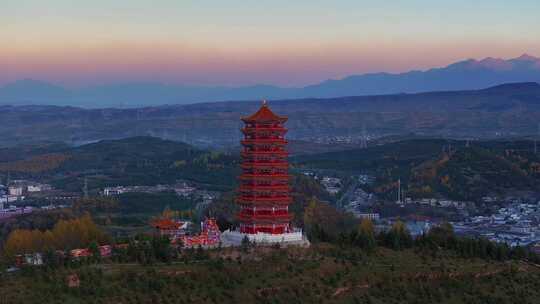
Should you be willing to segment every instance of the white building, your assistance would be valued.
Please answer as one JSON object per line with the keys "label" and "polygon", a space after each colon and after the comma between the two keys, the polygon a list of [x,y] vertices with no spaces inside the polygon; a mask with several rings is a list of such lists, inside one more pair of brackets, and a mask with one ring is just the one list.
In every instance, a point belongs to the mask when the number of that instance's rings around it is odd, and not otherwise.
{"label": "white building", "polygon": [[122,187],[106,187],[105,189],[104,187],[103,194],[106,196],[110,196],[119,195],[125,193],[125,189]]}
{"label": "white building", "polygon": [[52,188],[51,186],[47,184],[43,184],[35,183],[36,184],[31,184],[27,185],[27,191],[30,192],[39,192],[51,190]]}
{"label": "white building", "polygon": [[176,194],[183,197],[187,197],[191,195],[196,189],[195,187],[191,187],[186,185],[182,185],[184,186],[176,188],[175,189]]}
{"label": "white building", "polygon": [[10,186],[8,189],[8,191],[9,195],[16,196],[22,196],[23,192],[23,188],[19,186]]}
{"label": "white building", "polygon": [[363,219],[368,219],[374,221],[376,221],[380,219],[380,214],[378,213],[359,213],[358,212],[357,217]]}

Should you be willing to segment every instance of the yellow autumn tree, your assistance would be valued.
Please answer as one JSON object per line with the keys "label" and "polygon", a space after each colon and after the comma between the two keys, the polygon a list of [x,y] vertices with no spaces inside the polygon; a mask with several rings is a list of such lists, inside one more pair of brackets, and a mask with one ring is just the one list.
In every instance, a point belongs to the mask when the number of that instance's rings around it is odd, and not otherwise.
{"label": "yellow autumn tree", "polygon": [[30,236],[30,230],[16,229],[10,233],[5,243],[4,248],[4,252],[7,257],[11,257],[17,254],[28,252],[32,252]]}
{"label": "yellow autumn tree", "polygon": [[99,243],[105,241],[105,236],[103,233],[91,219],[90,215],[87,214],[79,219],[69,220],[60,220],[54,227],[52,231],[54,242],[56,248],[65,249],[82,248],[88,246],[88,244],[95,241]]}
{"label": "yellow autumn tree", "polygon": [[8,257],[12,257],[17,254],[21,254],[39,252],[56,249],[63,250],[78,248],[86,248],[91,242],[104,243],[108,241],[107,237],[92,220],[88,214],[80,218],[71,220],[61,220],[57,222],[53,229],[44,231],[19,229],[12,231],[9,235],[4,246],[4,254]]}

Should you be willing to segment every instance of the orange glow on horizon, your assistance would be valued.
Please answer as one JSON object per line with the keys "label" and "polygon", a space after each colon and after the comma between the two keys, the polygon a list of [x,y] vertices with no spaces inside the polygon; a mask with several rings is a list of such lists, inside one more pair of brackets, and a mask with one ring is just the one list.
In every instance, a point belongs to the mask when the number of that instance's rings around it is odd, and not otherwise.
{"label": "orange glow on horizon", "polygon": [[[144,44],[124,42],[80,45],[73,43],[37,48],[19,45],[3,48],[0,52],[0,65],[4,72],[0,79],[0,84],[22,78],[34,78],[70,86],[81,86],[112,82],[152,81],[169,83],[188,84],[239,86],[263,83],[285,86],[297,86],[313,84],[324,80],[371,72],[400,72],[438,67],[469,58],[497,57],[510,58],[526,52],[540,56],[540,47],[532,43],[527,50],[518,49],[509,42],[494,43],[486,41],[451,43],[439,42],[435,44],[417,41],[402,41],[382,40],[376,43],[340,43],[316,45],[312,43],[271,47],[254,45],[246,48],[210,45],[195,46],[190,44],[157,42]],[[498,54],[490,53],[495,48]]]}

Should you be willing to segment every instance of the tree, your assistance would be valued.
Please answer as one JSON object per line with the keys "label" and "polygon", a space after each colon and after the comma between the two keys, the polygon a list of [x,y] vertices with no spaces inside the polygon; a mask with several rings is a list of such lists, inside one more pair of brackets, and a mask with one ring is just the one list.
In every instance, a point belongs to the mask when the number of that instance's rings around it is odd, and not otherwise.
{"label": "tree", "polygon": [[43,231],[36,229],[32,230],[24,229],[17,229],[11,232],[6,241],[4,248],[4,254],[10,258],[17,254],[34,253],[38,252],[43,253],[49,250],[57,249],[64,250],[79,248],[87,248],[92,242],[99,243],[108,241],[107,237],[97,226],[92,220],[90,216],[87,214],[81,218],[70,220],[59,220],[52,230]]}
{"label": "tree", "polygon": [[363,219],[358,227],[358,231],[356,236],[355,245],[359,246],[369,252],[373,251],[376,248],[375,229],[373,223],[370,219]]}
{"label": "tree", "polygon": [[405,248],[409,248],[413,242],[412,237],[410,233],[404,223],[398,220],[393,225],[391,229],[384,235],[384,239],[385,245],[391,248],[396,250],[400,250]]}

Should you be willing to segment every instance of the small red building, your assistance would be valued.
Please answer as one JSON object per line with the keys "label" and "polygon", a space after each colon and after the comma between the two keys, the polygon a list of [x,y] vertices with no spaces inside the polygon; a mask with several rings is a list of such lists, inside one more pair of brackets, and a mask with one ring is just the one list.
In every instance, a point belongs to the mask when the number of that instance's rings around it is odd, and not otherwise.
{"label": "small red building", "polygon": [[166,218],[162,218],[152,222],[152,226],[158,231],[161,236],[168,236],[172,240],[183,237],[186,233],[186,230],[188,226],[188,222],[184,222],[170,219]]}

